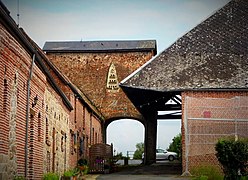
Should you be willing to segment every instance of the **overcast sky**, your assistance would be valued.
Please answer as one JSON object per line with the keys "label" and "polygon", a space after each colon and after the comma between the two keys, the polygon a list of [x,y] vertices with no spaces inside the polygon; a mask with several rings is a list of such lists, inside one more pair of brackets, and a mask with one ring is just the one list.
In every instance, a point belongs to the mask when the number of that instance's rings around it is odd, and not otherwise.
{"label": "overcast sky", "polygon": [[[84,40],[138,40],[155,39],[157,43],[158,54],[159,53],[175,42],[179,38],[188,31],[204,20],[220,8],[226,4],[229,0],[19,0],[19,24],[36,43],[42,48],[46,41],[77,41]],[[113,142],[116,150],[124,154],[128,151],[135,150],[135,144],[144,141],[144,128],[139,122],[127,121],[118,121],[111,124],[108,129],[108,143]],[[180,121],[160,121],[158,127],[158,147],[167,148],[173,137],[180,132]],[[18,0],[2,0],[9,10],[13,18],[18,23],[17,17],[18,9]]]}

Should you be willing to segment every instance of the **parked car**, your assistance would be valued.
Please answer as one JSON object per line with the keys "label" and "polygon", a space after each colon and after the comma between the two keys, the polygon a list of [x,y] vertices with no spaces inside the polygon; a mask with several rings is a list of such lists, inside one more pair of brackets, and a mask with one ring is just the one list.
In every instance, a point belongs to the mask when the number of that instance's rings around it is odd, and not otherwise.
{"label": "parked car", "polygon": [[167,160],[172,161],[176,159],[177,159],[177,153],[173,152],[171,152],[161,149],[156,149],[156,160],[160,160],[169,159]]}
{"label": "parked car", "polygon": [[[177,159],[177,153],[173,152],[171,152],[161,149],[156,149],[156,160],[167,160],[172,161],[176,159]],[[144,152],[142,155],[142,160],[144,160]]]}

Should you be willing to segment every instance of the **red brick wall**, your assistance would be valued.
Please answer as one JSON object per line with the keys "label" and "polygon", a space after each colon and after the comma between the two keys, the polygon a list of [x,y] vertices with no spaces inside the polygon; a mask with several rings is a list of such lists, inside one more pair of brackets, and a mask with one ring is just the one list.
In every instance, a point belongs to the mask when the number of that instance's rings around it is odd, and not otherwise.
{"label": "red brick wall", "polygon": [[111,118],[126,117],[140,119],[141,115],[137,111],[133,105],[126,96],[121,89],[117,92],[108,92],[106,89],[106,84],[108,71],[111,63],[113,63],[117,72],[118,80],[120,82],[126,77],[146,62],[152,57],[152,52],[124,52],[122,53],[52,53],[47,53],[48,57],[80,90],[86,94],[107,119]]}
{"label": "red brick wall", "polygon": [[92,126],[94,129],[94,134],[92,134],[92,144],[103,143],[102,134],[102,128],[101,123],[97,117],[93,115],[92,118]]}
{"label": "red brick wall", "polygon": [[[30,66],[32,58],[25,50],[6,30],[1,24],[0,26],[1,43],[0,50],[0,54],[1,70],[0,74],[1,86],[1,114],[0,118],[1,128],[0,139],[5,143],[0,146],[0,154],[6,155],[9,151],[11,155],[9,163],[12,161],[17,162],[8,168],[8,174],[11,179],[15,170],[17,174],[24,175],[24,152],[25,138],[26,116],[27,83]],[[43,170],[43,159],[41,151],[43,145],[42,141],[38,141],[38,114],[40,113],[42,119],[43,116],[43,97],[46,78],[36,65],[34,67],[33,77],[31,82],[31,86],[30,107],[35,96],[38,95],[38,104],[34,107],[35,115],[32,121],[29,119],[29,152],[28,156],[29,172],[29,178],[41,177]],[[16,136],[14,140],[9,140],[9,134]],[[10,109],[16,106],[16,112],[14,109],[11,114]],[[10,129],[16,125],[15,132]],[[14,124],[9,124],[12,118]],[[43,137],[43,131],[39,131],[41,132],[40,136]],[[5,82],[7,88],[3,87]],[[9,101],[13,95],[12,102]],[[10,141],[11,145],[8,145]]]}
{"label": "red brick wall", "polygon": [[[190,134],[189,159],[188,168],[189,172],[191,168],[199,166],[203,164],[208,164],[217,165],[217,168],[219,168],[217,159],[215,156],[214,143],[212,142],[217,142],[219,138],[228,136],[230,133],[230,136],[234,136],[235,122],[229,120],[225,121],[225,119],[234,119],[236,118],[247,119],[248,113],[247,115],[248,102],[244,102],[247,100],[241,100],[248,97],[248,92],[191,92],[182,92],[182,128],[183,154],[183,173],[186,169],[185,142],[185,118],[187,118],[187,124],[188,134]],[[243,137],[247,137],[248,122],[238,122],[238,135]],[[240,97],[243,107],[237,112],[236,106],[238,108],[239,99],[234,99],[236,96]],[[186,97],[198,98],[191,101],[186,101]],[[193,116],[195,120],[191,119]],[[186,103],[187,103],[187,109],[186,107]]]}
{"label": "red brick wall", "polygon": [[[73,95],[75,94],[71,94],[70,101],[73,106],[74,110],[70,112],[70,123],[69,127],[71,131],[73,134],[77,134],[77,147],[74,151],[70,153],[69,160],[69,166],[72,168],[76,166],[79,158],[84,158],[88,159],[89,157],[89,148],[91,144],[95,144],[96,143],[93,139],[93,128],[94,130],[94,134],[96,133],[98,137],[97,142],[103,142],[102,137],[102,124],[98,117],[97,118],[94,114],[93,116],[92,110],[88,108],[80,101]],[[80,154],[80,138],[84,138],[84,145],[83,152],[84,153]],[[69,139],[71,143],[72,141],[71,137],[74,137],[70,134]],[[70,144],[70,146],[76,145],[74,144]],[[87,140],[88,138],[88,142],[87,144]]]}
{"label": "red brick wall", "polygon": [[0,77],[1,83],[2,85],[0,86],[1,90],[0,99],[0,121],[1,125],[0,138],[1,136],[0,145],[0,154],[7,154],[7,142],[8,142],[7,138],[7,133],[9,128],[7,112],[9,112],[9,89],[6,77],[5,76],[6,72],[5,71],[6,66],[3,60],[3,56],[0,56],[0,68],[2,69],[0,72]]}
{"label": "red brick wall", "polygon": [[[85,103],[78,100],[73,92],[67,84],[48,66],[47,67],[60,89],[62,89],[69,99],[74,110],[71,111],[66,107],[63,100],[51,86],[43,72],[34,63],[33,73],[30,88],[30,114],[28,128],[28,179],[41,179],[43,172],[52,171],[54,166],[54,171],[61,173],[61,169],[65,170],[69,168],[75,168],[77,161],[80,157],[88,158],[88,150],[90,143],[90,137],[92,140],[92,129],[94,128],[95,133],[98,137],[94,143],[98,142],[102,142],[102,125],[98,117],[93,115],[92,111]],[[0,168],[0,179],[13,179],[14,175],[20,175],[24,176],[25,167],[25,142],[27,91],[27,84],[32,58],[28,53],[8,31],[0,24],[0,37],[1,41],[0,46],[0,81],[2,82],[0,88],[1,91],[0,96],[0,166],[5,168]],[[72,145],[78,145],[72,153],[68,151],[71,145],[71,138],[70,131],[77,136],[77,143]],[[85,145],[83,154],[79,154],[79,141],[81,137],[85,138]],[[66,140],[62,137],[66,134],[67,138],[65,144],[67,151],[62,150],[63,141]],[[38,101],[36,105],[32,107],[32,103],[37,95]],[[49,133],[46,132],[46,118],[49,123]],[[56,132],[54,139],[51,132],[54,128]],[[47,152],[50,151],[50,158],[48,161]],[[55,148],[55,155],[52,154],[52,148]],[[65,163],[63,157],[66,152],[66,161]],[[65,118],[60,118],[62,114]],[[51,143],[49,146],[47,139]],[[52,157],[55,157],[53,162]]]}

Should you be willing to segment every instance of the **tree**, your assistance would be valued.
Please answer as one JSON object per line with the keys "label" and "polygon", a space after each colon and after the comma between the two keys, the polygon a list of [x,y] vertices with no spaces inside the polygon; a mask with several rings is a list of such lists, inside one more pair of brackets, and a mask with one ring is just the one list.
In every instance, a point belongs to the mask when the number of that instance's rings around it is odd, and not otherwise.
{"label": "tree", "polygon": [[133,156],[133,159],[142,159],[142,153],[144,153],[144,144],[142,141],[141,143],[137,143],[136,145],[136,149]]}
{"label": "tree", "polygon": [[123,159],[124,158],[122,152],[118,153],[113,157],[116,159]]}
{"label": "tree", "polygon": [[182,136],[180,132],[179,134],[175,136],[172,140],[172,143],[170,143],[169,148],[167,150],[169,151],[176,152],[178,155],[179,160],[181,160],[182,154]]}

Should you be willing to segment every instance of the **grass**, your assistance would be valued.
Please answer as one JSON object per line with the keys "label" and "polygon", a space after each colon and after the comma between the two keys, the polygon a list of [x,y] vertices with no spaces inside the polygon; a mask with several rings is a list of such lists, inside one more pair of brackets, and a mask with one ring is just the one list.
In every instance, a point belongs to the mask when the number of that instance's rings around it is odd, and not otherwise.
{"label": "grass", "polygon": [[191,173],[194,177],[193,176],[192,180],[223,180],[224,178],[224,177],[221,172],[220,172],[216,166],[210,165],[203,165],[196,167],[192,168],[190,172],[191,172]]}

